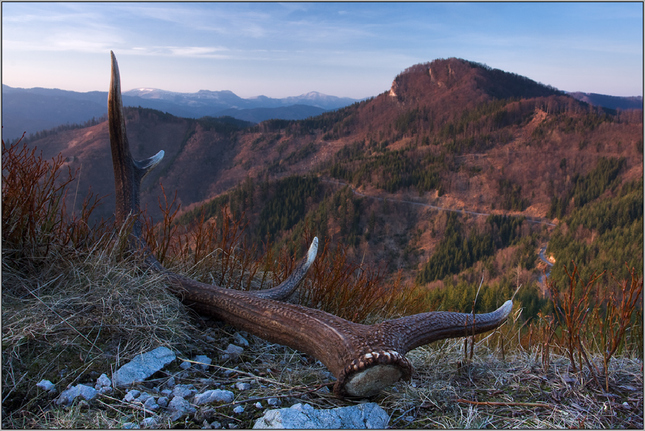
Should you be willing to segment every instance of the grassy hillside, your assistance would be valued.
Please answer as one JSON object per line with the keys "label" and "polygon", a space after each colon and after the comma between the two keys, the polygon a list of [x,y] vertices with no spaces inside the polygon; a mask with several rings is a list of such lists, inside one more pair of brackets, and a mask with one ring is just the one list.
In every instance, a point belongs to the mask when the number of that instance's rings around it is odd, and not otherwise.
{"label": "grassy hillside", "polygon": [[[215,420],[223,427],[250,428],[262,412],[253,405],[277,397],[286,406],[305,401],[323,409],[356,403],[329,394],[330,374],[313,359],[301,353],[250,336],[250,345],[239,362],[221,357],[221,347],[232,341],[236,329],[194,314],[164,288],[163,279],[141,269],[140,256],[123,254],[125,236],[109,223],[88,224],[95,201],[87,200],[83,214],[66,212],[62,199],[74,184],[74,177],[65,175],[63,158],[47,161],[20,144],[3,147],[2,219],[3,247],[2,310],[3,428],[120,428],[149,416],[162,417],[161,427],[200,427]],[[611,284],[580,278],[574,268],[565,284],[551,278],[547,284],[551,296],[536,318],[528,319],[534,296],[524,287],[517,292],[512,317],[498,330],[472,338],[442,342],[416,349],[408,355],[417,372],[411,382],[400,382],[373,398],[391,415],[390,426],[406,428],[432,427],[475,427],[554,428],[559,427],[642,428],[643,388],[642,275],[635,270]],[[433,308],[484,309],[513,295],[518,283],[511,278],[476,290],[478,271],[459,273],[464,278],[433,294],[386,281],[382,272],[346,259],[351,245],[333,247],[327,242],[300,289],[300,301],[355,321],[368,322]],[[245,223],[221,207],[212,220],[193,220],[192,230],[184,231],[175,226],[172,206],[166,207],[166,222],[147,226],[145,235],[155,254],[179,272],[231,288],[246,289],[274,285],[286,277],[300,253],[260,251],[245,243]],[[252,382],[251,392],[237,391],[235,402],[203,407],[180,421],[171,421],[160,412],[148,412],[139,405],[122,400],[126,391],[116,390],[90,402],[78,401],[68,407],[56,405],[54,395],[34,386],[42,379],[49,379],[61,389],[72,383],[92,384],[101,373],[109,373],[137,354],[160,345],[171,347],[182,360],[204,353],[216,359],[203,375],[186,374],[176,363],[139,388],[147,391],[171,378],[199,389],[234,386],[235,382]],[[322,195],[332,217],[346,217],[345,229],[352,230],[353,194],[348,187],[329,195],[315,178],[290,178],[276,184],[263,184],[267,209],[276,198],[307,209],[310,197]],[[481,230],[466,237],[492,248],[505,244],[521,247],[523,219],[488,217]],[[458,215],[445,216],[447,243],[463,233]],[[621,188],[615,199],[633,199],[637,184]],[[241,187],[235,202],[253,205]],[[291,200],[289,190],[308,198]],[[244,414],[234,413],[233,408],[244,405]],[[304,238],[314,233],[303,226]],[[285,230],[294,222],[285,217]],[[281,210],[266,210],[277,217]],[[567,223],[574,224],[575,211]]]}

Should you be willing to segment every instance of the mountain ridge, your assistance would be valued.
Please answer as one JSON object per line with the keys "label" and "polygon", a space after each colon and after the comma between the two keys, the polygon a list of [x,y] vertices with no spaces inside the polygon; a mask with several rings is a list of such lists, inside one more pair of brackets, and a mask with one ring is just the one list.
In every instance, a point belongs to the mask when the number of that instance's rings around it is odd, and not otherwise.
{"label": "mountain ridge", "polygon": [[[163,148],[168,154],[148,188],[160,180],[171,189],[177,190],[184,209],[225,192],[248,177],[270,179],[322,170],[328,175],[380,193],[400,193],[401,185],[420,194],[432,192],[434,197],[427,203],[490,212],[499,194],[500,184],[527,188],[525,172],[499,160],[517,158],[520,166],[530,161],[538,143],[556,141],[564,145],[542,144],[557,156],[577,159],[568,163],[584,173],[589,167],[589,155],[568,146],[596,146],[601,154],[618,155],[635,145],[627,130],[636,126],[623,125],[608,114],[589,110],[588,105],[556,90],[525,78],[488,69],[456,58],[414,66],[398,75],[389,90],[371,99],[303,120],[269,120],[252,127],[230,126],[215,118],[198,120],[177,117],[143,108],[128,108],[128,132],[137,157],[144,157]],[[73,168],[83,166],[82,188],[98,182],[101,186],[100,194],[110,194],[111,182],[107,171],[95,182],[88,177],[87,168],[108,158],[107,127],[103,123],[89,128],[55,133],[30,141],[50,157],[62,152]],[[601,132],[618,136],[628,145],[620,151],[615,143],[598,142],[575,130],[585,130],[590,114],[599,125],[613,121],[623,132]],[[502,81],[515,82],[519,92],[524,83],[534,95],[551,94],[527,99],[495,99]],[[526,216],[545,217],[550,204],[550,194],[541,189],[523,211]],[[417,177],[398,177],[376,164],[387,157],[401,158],[401,169],[418,169]],[[564,181],[558,167],[550,168],[552,160],[545,160],[536,175],[550,175],[553,168],[559,181]],[[473,180],[480,177],[484,183],[478,197],[460,195],[469,191]],[[155,211],[156,195],[144,195],[142,199]],[[558,126],[561,115],[571,116],[570,123],[578,126]],[[374,164],[369,171],[359,174],[364,163]],[[443,166],[439,172],[433,164],[432,159]],[[464,163],[472,173],[460,172]],[[485,158],[489,171],[481,171]],[[93,174],[103,168],[89,168]],[[598,136],[603,127],[592,133]]]}
{"label": "mountain ridge", "polygon": [[[148,88],[127,91],[123,93],[124,106],[141,107],[159,110],[184,118],[199,118],[207,116],[215,117],[229,115],[242,120],[258,122],[270,119],[302,119],[354,103],[355,99],[331,96],[316,92],[279,99],[258,96],[254,98],[244,99],[227,90],[219,91],[201,90],[195,93],[180,93]],[[24,132],[31,134],[66,124],[80,124],[107,113],[107,92],[94,91],[85,93],[37,87],[29,89],[15,88],[2,84],[3,102],[2,119],[4,140],[17,139]]]}
{"label": "mountain ridge", "polygon": [[[299,120],[322,113],[318,108],[324,111],[335,110],[360,101],[356,99],[326,95],[315,91],[284,98],[272,98],[261,95],[244,99],[229,90],[200,90],[194,93],[183,93],[151,88],[139,88],[123,92],[124,106],[139,106],[158,110],[186,118],[214,117],[228,115],[247,121],[259,122],[271,119]],[[3,135],[7,140],[19,138],[23,132],[34,133],[67,124],[80,124],[106,114],[107,92],[98,91],[80,92],[36,87],[28,89],[12,87],[2,84],[3,108],[2,113]],[[522,76],[491,68],[487,65],[454,58],[414,65],[402,72],[396,77],[390,90],[390,94],[396,94],[396,88],[404,85],[409,76],[420,71],[439,85],[456,85],[449,82],[452,67],[459,68],[461,63],[470,67],[482,82],[469,85],[490,86],[483,91],[494,98],[504,98],[517,93],[509,84],[525,86],[528,82],[536,92],[567,94],[585,103],[611,109],[642,109],[642,96],[624,97],[578,92],[565,93]],[[503,79],[493,79],[498,83],[491,86],[491,79],[482,76],[483,72]],[[429,66],[434,63],[435,71]]]}

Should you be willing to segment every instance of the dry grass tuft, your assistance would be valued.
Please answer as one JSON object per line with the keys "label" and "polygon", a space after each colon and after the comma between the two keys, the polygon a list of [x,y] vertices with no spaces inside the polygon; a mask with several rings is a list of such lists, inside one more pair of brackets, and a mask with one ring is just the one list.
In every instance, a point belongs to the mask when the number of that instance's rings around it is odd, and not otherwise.
{"label": "dry grass tuft", "polygon": [[611,395],[599,390],[588,370],[573,372],[566,356],[552,355],[549,369],[544,373],[537,347],[531,351],[516,349],[502,361],[499,349],[490,347],[487,343],[477,346],[473,361],[467,365],[463,363],[462,341],[450,340],[438,344],[417,349],[407,355],[417,370],[410,384],[400,384],[383,397],[381,404],[389,412],[394,411],[390,426],[394,428],[521,428],[643,428],[643,391],[642,362],[637,359],[622,358],[619,363],[612,363],[611,377],[614,390]]}
{"label": "dry grass tuft", "polygon": [[3,327],[2,331],[3,407],[4,419],[13,423],[47,399],[47,395],[35,386],[41,379],[48,379],[63,389],[68,385],[95,381],[99,374],[113,371],[137,354],[163,345],[178,350],[188,350],[195,330],[184,307],[179,300],[168,292],[161,277],[150,273],[133,271],[132,262],[117,262],[109,252],[96,251],[88,254],[82,253],[51,261],[56,262],[51,271],[30,276],[5,268],[2,285]]}

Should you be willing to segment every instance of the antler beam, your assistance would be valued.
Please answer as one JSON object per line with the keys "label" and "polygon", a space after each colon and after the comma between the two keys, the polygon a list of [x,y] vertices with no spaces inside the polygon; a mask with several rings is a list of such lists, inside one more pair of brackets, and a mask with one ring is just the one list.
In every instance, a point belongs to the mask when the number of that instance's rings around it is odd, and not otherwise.
{"label": "antler beam", "polygon": [[[271,289],[255,292],[233,290],[198,282],[167,270],[149,253],[146,263],[166,276],[170,290],[181,298],[184,303],[202,312],[220,319],[259,337],[300,350],[320,360],[337,379],[334,388],[336,394],[344,396],[370,396],[401,379],[409,379],[413,368],[404,355],[412,349],[441,339],[467,336],[491,330],[501,325],[512,310],[512,301],[506,301],[497,311],[478,315],[449,312],[429,312],[387,321],[373,325],[356,324],[320,310],[278,301],[290,295],[311,265],[317,253],[318,239],[314,238],[307,255],[284,283]],[[130,216],[135,218],[129,245],[134,248],[147,248],[141,232],[139,197],[141,180],[164,156],[163,150],[147,160],[137,161],[132,158],[127,138],[121,96],[119,68],[115,57],[111,52],[112,65],[111,82],[108,101],[108,119],[117,198],[115,215],[117,223],[122,225]]]}

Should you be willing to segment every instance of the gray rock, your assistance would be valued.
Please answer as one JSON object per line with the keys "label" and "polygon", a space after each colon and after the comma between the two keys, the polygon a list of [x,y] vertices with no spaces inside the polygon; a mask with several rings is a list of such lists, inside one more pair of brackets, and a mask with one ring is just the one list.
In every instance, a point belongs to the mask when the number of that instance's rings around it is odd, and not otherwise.
{"label": "gray rock", "polygon": [[143,404],[144,403],[149,399],[152,398],[154,398],[153,395],[149,394],[150,393],[143,392],[137,399],[137,401]]}
{"label": "gray rock", "polygon": [[128,391],[125,396],[124,395],[123,401],[130,402],[134,401],[136,399],[140,396],[141,392],[139,390],[133,389],[129,391]]}
{"label": "gray rock", "polygon": [[263,407],[261,403],[261,401],[260,403],[259,401],[255,403],[255,407],[258,409],[262,409]]}
{"label": "gray rock", "polygon": [[245,350],[241,347],[233,344],[229,344],[225,350],[224,353],[226,354],[222,356],[226,359],[237,359],[244,351]]}
{"label": "gray rock", "polygon": [[164,408],[168,406],[169,401],[168,397],[164,396],[157,398],[157,403],[159,406]]}
{"label": "gray rock", "polygon": [[208,390],[203,393],[195,395],[194,402],[196,405],[200,405],[215,402],[228,403],[234,401],[234,396],[233,392],[226,390],[214,389],[216,390]]}
{"label": "gray rock", "polygon": [[130,385],[134,383],[143,381],[176,359],[175,354],[169,349],[165,347],[160,347],[149,352],[137,356],[130,362],[124,365],[115,372],[113,376],[113,383],[118,387],[122,387]]}
{"label": "gray rock", "polygon": [[145,428],[154,428],[158,427],[160,422],[159,418],[155,417],[147,417],[141,421],[141,425]]}
{"label": "gray rock", "polygon": [[103,386],[105,387],[101,387],[97,390],[99,394],[107,394],[113,392],[113,388],[110,386]]}
{"label": "gray rock", "polygon": [[40,382],[35,385],[40,388],[49,392],[53,392],[56,391],[55,385],[50,381],[48,380],[41,380]]}
{"label": "gray rock", "polygon": [[233,410],[234,413],[239,414],[243,413],[244,411],[244,407],[240,405],[237,405]]}
{"label": "gray rock", "polygon": [[277,398],[269,398],[267,401],[267,403],[271,406],[278,406],[282,404],[281,400]]}
{"label": "gray rock", "polygon": [[102,388],[107,387],[111,387],[112,383],[108,376],[105,374],[101,374],[101,375],[97,380],[96,384],[95,385],[95,389],[99,390]]}
{"label": "gray rock", "polygon": [[249,390],[251,387],[252,386],[248,383],[244,382],[237,382],[235,385],[238,390],[242,391]]}
{"label": "gray rock", "polygon": [[203,371],[207,371],[209,367],[209,366],[212,362],[212,359],[205,355],[196,355],[194,359],[195,362],[199,362],[199,364],[194,364]]}
{"label": "gray rock", "polygon": [[191,384],[187,385],[183,384],[177,384],[173,389],[172,395],[181,397],[185,398],[188,398],[192,396],[197,392],[193,385]]}
{"label": "gray rock", "polygon": [[184,369],[182,370],[187,370],[187,369],[191,368],[191,363],[187,361],[184,361],[180,364],[180,368]]}
{"label": "gray rock", "polygon": [[221,429],[222,427],[221,423],[217,421],[213,421],[212,423],[211,421],[211,427],[214,429]]}
{"label": "gray rock", "polygon": [[171,376],[165,383],[164,386],[169,389],[172,389],[176,384],[175,378]]}
{"label": "gray rock", "polygon": [[77,397],[81,397],[89,401],[96,397],[98,393],[95,389],[89,386],[81,384],[75,386],[62,392],[56,402],[60,405],[61,404],[71,405]]}
{"label": "gray rock", "polygon": [[127,422],[122,425],[123,429],[138,429],[140,428],[138,424],[131,422]]}
{"label": "gray rock", "polygon": [[264,416],[258,419],[253,428],[258,429],[386,429],[389,421],[389,415],[375,403],[369,403],[325,410],[318,410],[307,404],[300,403],[288,408],[267,411]]}
{"label": "gray rock", "polygon": [[168,403],[168,408],[171,413],[170,417],[171,421],[175,421],[188,414],[195,413],[196,409],[190,405],[190,403],[182,397],[176,396]]}
{"label": "gray rock", "polygon": [[143,404],[144,407],[149,410],[154,411],[158,410],[160,407],[155,400],[155,398],[153,397],[151,397],[147,399]]}
{"label": "gray rock", "polygon": [[238,332],[237,331],[234,335],[234,339],[235,343],[243,347],[249,347],[249,343],[245,337],[243,336]]}

